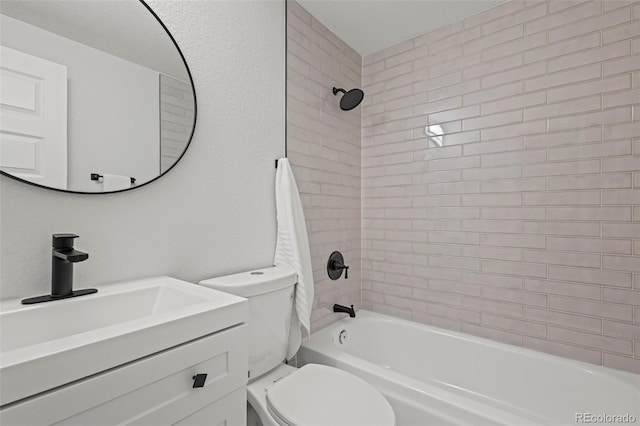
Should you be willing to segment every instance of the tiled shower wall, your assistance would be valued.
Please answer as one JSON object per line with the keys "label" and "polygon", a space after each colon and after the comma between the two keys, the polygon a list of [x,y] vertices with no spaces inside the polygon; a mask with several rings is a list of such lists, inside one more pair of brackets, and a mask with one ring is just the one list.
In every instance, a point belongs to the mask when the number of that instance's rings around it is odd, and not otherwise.
{"label": "tiled shower wall", "polygon": [[[350,89],[361,85],[361,57],[314,18],[294,1],[287,1],[287,130],[288,155],[300,191],[310,243],[316,293],[312,315],[312,329],[315,330],[345,315],[334,314],[331,309],[334,303],[359,306],[361,301],[361,201],[360,157],[361,153],[361,117],[359,109],[346,112],[339,109],[340,96],[334,96],[331,89],[335,86]],[[332,281],[327,276],[326,261],[333,250],[341,251],[349,268],[349,278]]]}
{"label": "tiled shower wall", "polygon": [[160,112],[160,173],[164,173],[175,164],[185,150],[190,139],[192,126],[195,114],[193,92],[190,84],[170,76],[160,73],[159,78],[160,87],[159,94]]}
{"label": "tiled shower wall", "polygon": [[[363,58],[363,84],[366,95],[362,111],[362,182],[363,306],[376,311],[610,367],[640,372],[640,2],[599,1],[514,1]],[[314,201],[322,186],[306,181],[306,205],[329,207]],[[325,213],[315,213],[322,217],[309,220],[316,240],[322,232],[314,230],[314,219],[325,223]],[[310,65],[296,61],[289,68],[303,67],[318,75]],[[304,114],[307,127],[329,126],[316,123]],[[427,141],[426,125],[433,137]]]}

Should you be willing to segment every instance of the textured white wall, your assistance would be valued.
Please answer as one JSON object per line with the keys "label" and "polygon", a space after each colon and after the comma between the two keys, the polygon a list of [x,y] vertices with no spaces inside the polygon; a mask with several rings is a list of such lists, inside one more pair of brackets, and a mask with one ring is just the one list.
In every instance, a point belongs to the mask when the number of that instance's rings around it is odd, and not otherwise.
{"label": "textured white wall", "polygon": [[146,276],[165,274],[192,282],[211,276],[271,264],[275,240],[275,213],[273,187],[274,159],[283,155],[284,141],[285,48],[284,3],[280,1],[154,1],[148,2],[170,30],[183,51],[192,72],[198,99],[198,120],[192,144],[180,163],[163,178],[145,187],[125,193],[89,196],[62,193],[29,186],[4,176],[0,176],[0,298],[23,297],[47,293],[50,289],[50,257],[51,233],[74,232],[80,235],[76,247],[91,254],[89,259],[75,267],[75,287],[79,288]]}

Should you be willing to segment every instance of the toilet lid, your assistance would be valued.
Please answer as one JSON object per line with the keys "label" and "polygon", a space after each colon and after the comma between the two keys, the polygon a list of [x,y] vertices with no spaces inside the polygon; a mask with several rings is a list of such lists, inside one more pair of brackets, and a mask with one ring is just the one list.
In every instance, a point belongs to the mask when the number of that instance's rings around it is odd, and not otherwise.
{"label": "toilet lid", "polygon": [[374,425],[394,426],[395,422],[395,415],[389,403],[378,390],[360,378],[336,368],[315,364],[307,364],[288,376],[278,381],[268,389],[266,394],[267,404],[272,414],[285,424],[298,426],[325,425],[337,426]]}

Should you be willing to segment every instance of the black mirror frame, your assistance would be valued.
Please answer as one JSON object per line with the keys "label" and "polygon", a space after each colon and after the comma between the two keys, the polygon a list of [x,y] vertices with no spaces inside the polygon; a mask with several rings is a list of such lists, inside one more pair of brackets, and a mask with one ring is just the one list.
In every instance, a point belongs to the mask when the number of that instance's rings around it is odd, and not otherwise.
{"label": "black mirror frame", "polygon": [[22,179],[0,170],[0,175],[6,176],[10,178],[29,185],[55,191],[67,193],[95,195],[119,193],[129,191],[143,187],[157,180],[165,175],[179,163],[191,144],[195,130],[197,119],[197,103],[195,87],[190,69],[180,48],[172,35],[166,26],[148,4],[143,0],[138,0],[158,22],[166,32],[181,58],[188,75],[192,90],[194,102],[194,115],[192,129],[187,143],[183,151],[174,163],[166,170],[154,178],[142,184],[116,191],[100,192],[89,192],[55,188],[42,185]]}

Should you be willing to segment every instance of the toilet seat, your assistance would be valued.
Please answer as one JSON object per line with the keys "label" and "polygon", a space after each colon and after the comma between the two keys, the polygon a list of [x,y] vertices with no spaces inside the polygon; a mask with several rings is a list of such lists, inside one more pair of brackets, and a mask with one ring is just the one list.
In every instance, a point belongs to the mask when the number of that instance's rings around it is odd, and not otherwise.
{"label": "toilet seat", "polygon": [[277,381],[266,390],[267,409],[277,422],[282,425],[293,426],[330,425],[334,426],[377,425],[393,426],[395,422],[395,415],[389,403],[378,390],[360,378],[339,369],[317,364],[307,364],[291,374]]}

